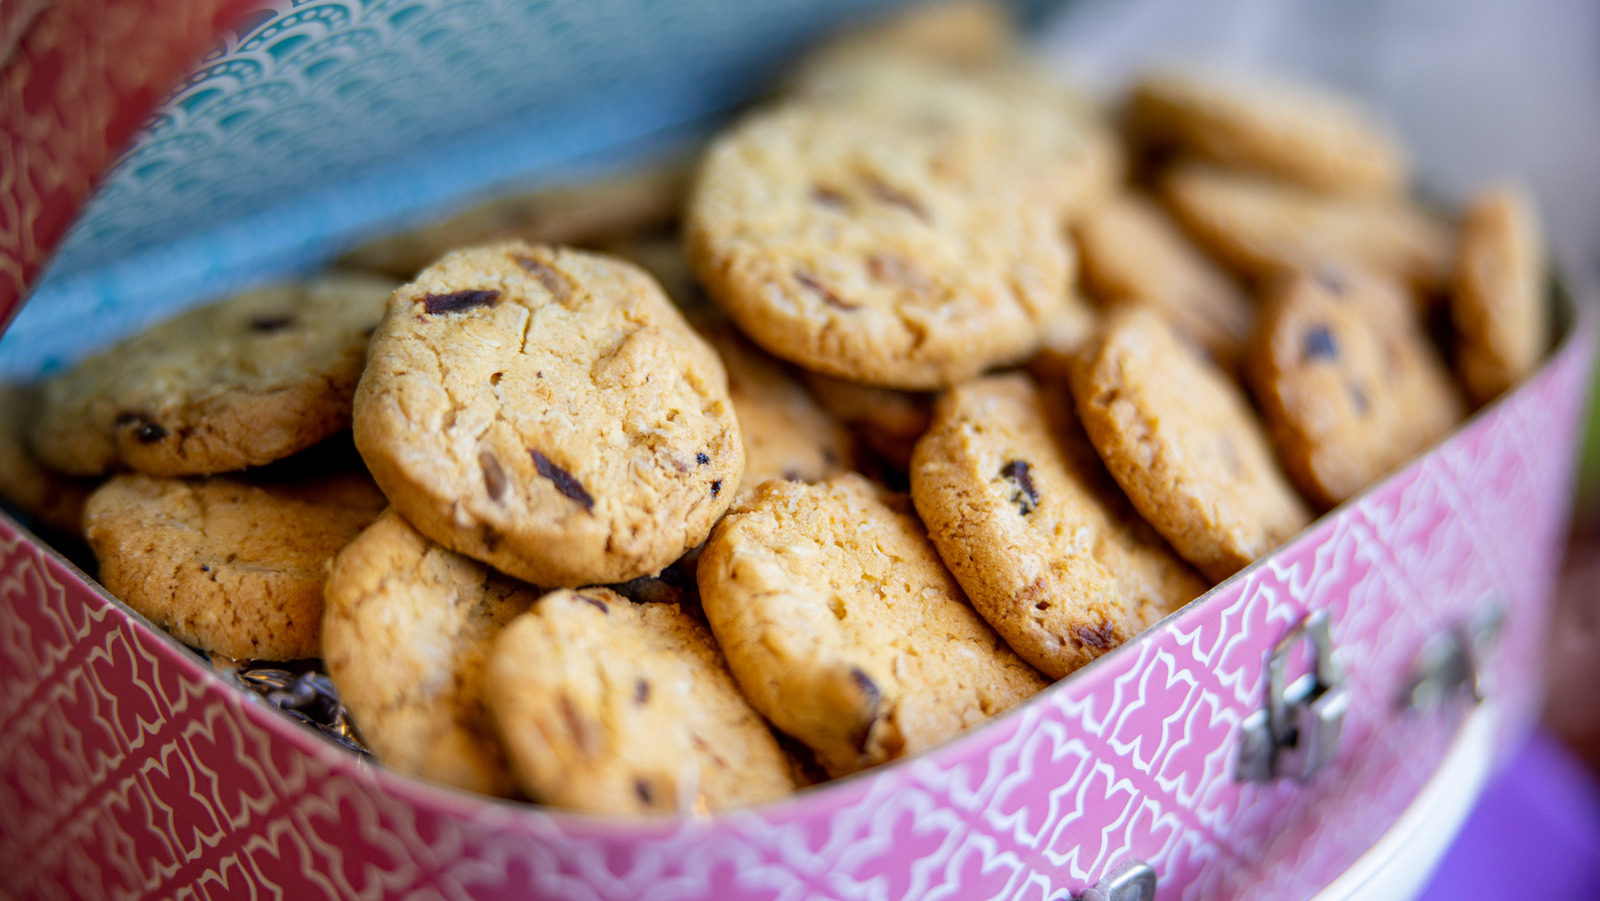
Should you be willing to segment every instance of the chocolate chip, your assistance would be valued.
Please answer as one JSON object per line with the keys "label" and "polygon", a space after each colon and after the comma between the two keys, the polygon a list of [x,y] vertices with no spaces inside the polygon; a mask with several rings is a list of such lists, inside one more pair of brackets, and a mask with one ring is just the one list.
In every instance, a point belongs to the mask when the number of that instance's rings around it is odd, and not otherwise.
{"label": "chocolate chip", "polygon": [[865,723],[852,738],[853,745],[864,752],[870,736],[871,728],[878,718],[878,710],[882,697],[881,692],[869,675],[858,667],[851,667],[850,676],[860,690],[865,700],[869,715]]}
{"label": "chocolate chip", "polygon": [[519,265],[533,275],[558,303],[565,303],[572,295],[572,284],[566,276],[548,264],[524,255],[516,254],[512,257]]}
{"label": "chocolate chip", "polygon": [[1340,271],[1326,266],[1317,267],[1312,276],[1319,285],[1336,296],[1343,296],[1348,286],[1345,276]]}
{"label": "chocolate chip", "polygon": [[643,777],[636,777],[634,781],[634,789],[641,802],[647,805],[654,805],[654,793],[649,783]]}
{"label": "chocolate chip", "polygon": [[439,295],[430,294],[423,298],[425,312],[429,314],[449,313],[458,312],[482,306],[493,306],[499,301],[501,291],[493,289],[479,289],[462,291]]}
{"label": "chocolate chip", "polygon": [[813,187],[811,195],[813,202],[823,206],[838,209],[848,208],[848,199],[839,191],[829,187],[817,185]]}
{"label": "chocolate chip", "polygon": [[581,714],[576,705],[567,694],[559,694],[559,702],[562,716],[569,732],[581,751],[586,755],[593,756],[599,749],[599,739],[594,725]]}
{"label": "chocolate chip", "polygon": [[702,465],[709,464],[710,458],[708,455],[702,452],[703,453],[697,453],[696,458],[697,464]]}
{"label": "chocolate chip", "polygon": [[508,484],[504,471],[497,458],[490,451],[481,451],[478,457],[479,464],[482,471],[486,491],[491,500],[500,501]]}
{"label": "chocolate chip", "polygon": [[867,260],[868,273],[876,281],[901,287],[918,297],[932,294],[934,286],[933,281],[924,268],[913,260],[896,254],[879,253],[870,255]]}
{"label": "chocolate chip", "polygon": [[650,685],[648,681],[640,677],[636,682],[634,700],[635,704],[641,705],[647,702],[650,695]]}
{"label": "chocolate chip", "polygon": [[1336,342],[1331,332],[1325,325],[1318,323],[1309,327],[1303,336],[1302,359],[1306,361],[1320,358],[1337,359],[1339,354]]}
{"label": "chocolate chip", "polygon": [[211,571],[208,565],[202,564],[199,567],[202,572],[209,572]]}
{"label": "chocolate chip", "polygon": [[806,272],[797,270],[794,274],[795,279],[802,285],[815,293],[828,303],[844,310],[856,310],[861,305],[848,302],[833,291],[826,285]]}
{"label": "chocolate chip", "polygon": [[1369,398],[1359,385],[1351,384],[1347,386],[1353,403],[1359,415],[1364,416],[1369,412],[1370,406]]}
{"label": "chocolate chip", "polygon": [[249,324],[250,331],[264,333],[272,333],[292,328],[296,323],[295,317],[291,315],[281,315],[277,316],[266,316],[253,318]]}
{"label": "chocolate chip", "polygon": [[897,189],[878,179],[869,177],[864,181],[868,192],[875,199],[904,209],[921,219],[927,220],[926,210],[911,196]]}
{"label": "chocolate chip", "polygon": [[714,480],[711,485],[711,492],[714,498],[720,494],[722,484],[722,480]]}
{"label": "chocolate chip", "polygon": [[586,595],[579,594],[576,598],[598,609],[604,614],[609,615],[610,611],[609,605],[605,602],[599,599]]}
{"label": "chocolate chip", "polygon": [[131,412],[125,412],[118,415],[114,421],[114,427],[119,428],[133,427],[133,437],[141,443],[146,444],[152,444],[160,441],[168,435],[167,430],[162,426],[148,419],[145,415]]}
{"label": "chocolate chip", "polygon": [[1006,463],[1000,470],[1000,477],[1013,485],[1014,489],[1010,498],[1011,502],[1017,505],[1020,515],[1027,515],[1035,510],[1040,500],[1040,495],[1032,482],[1029,463],[1021,460],[1013,460]]}
{"label": "chocolate chip", "polygon": [[1103,621],[1098,628],[1089,628],[1082,626],[1073,626],[1073,632],[1083,644],[1100,650],[1108,650],[1116,645],[1115,634],[1115,627],[1111,622]]}
{"label": "chocolate chip", "polygon": [[579,480],[566,470],[556,465],[538,450],[529,450],[539,475],[550,480],[563,495],[583,505],[586,511],[592,512],[594,504],[593,498],[585,489]]}

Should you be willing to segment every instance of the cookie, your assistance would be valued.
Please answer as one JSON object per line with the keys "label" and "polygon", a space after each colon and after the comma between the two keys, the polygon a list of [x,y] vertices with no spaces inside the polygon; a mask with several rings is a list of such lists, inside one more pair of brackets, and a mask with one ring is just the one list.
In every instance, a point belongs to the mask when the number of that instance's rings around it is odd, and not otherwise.
{"label": "cookie", "polygon": [[1066,288],[1066,258],[1047,191],[1029,190],[1033,168],[1019,169],[951,112],[922,118],[854,107],[796,101],[752,115],[714,143],[702,164],[686,218],[686,236],[691,264],[710,295],[756,343],[775,356],[838,378],[885,387],[920,390],[947,387],[993,366],[1022,361],[1037,347],[1037,327],[1059,307]]}
{"label": "cookie", "polygon": [[3,385],[0,389],[0,499],[26,518],[30,527],[76,537],[81,536],[84,505],[96,484],[64,476],[42,465],[30,448],[26,438],[28,426],[38,419],[38,391],[31,386]]}
{"label": "cookie", "polygon": [[40,459],[50,467],[72,475],[95,476],[117,469],[162,476],[213,474],[269,463],[308,447],[350,426],[352,396],[364,364],[368,336],[396,283],[374,275],[334,272],[300,283],[285,284],[252,291],[190,311],[129,338],[44,385],[41,411],[29,437]]}
{"label": "cookie", "polygon": [[771,478],[816,482],[838,471],[851,469],[854,465],[853,444],[849,431],[819,405],[803,385],[788,373],[781,364],[757,349],[727,323],[697,325],[697,329],[717,352],[727,373],[729,393],[739,422],[746,463],[740,491],[748,490]]}
{"label": "cookie", "polygon": [[770,481],[757,488],[720,523],[700,555],[699,578],[705,614],[733,673],[751,704],[781,730],[809,745],[830,775],[839,776],[926,749],[1026,699],[1048,682],[1015,655],[974,611],[939,558],[907,501],[850,472],[816,485]]}
{"label": "cookie", "polygon": [[481,564],[438,546],[390,509],[339,553],[329,569],[322,629],[324,663],[365,742],[384,764],[395,770],[474,792],[512,797],[517,791],[485,703],[484,674],[495,637],[541,595],[540,590],[502,577]]}
{"label": "cookie", "polygon": [[1320,87],[1257,73],[1194,69],[1150,72],[1137,80],[1131,89],[1127,112],[1130,128],[1139,144],[1169,152],[1174,149],[1226,166],[1251,170],[1319,192],[1396,196],[1403,193],[1408,179],[1408,163],[1400,144],[1390,132],[1354,101]]}
{"label": "cookie", "polygon": [[89,498],[84,515],[86,537],[99,564],[99,582],[112,594],[182,642],[203,650],[241,659],[289,660],[319,656],[326,563],[375,519],[388,503],[366,476],[351,473],[293,482],[250,481],[232,477],[177,479],[128,474],[112,478]]}
{"label": "cookie", "polygon": [[1178,552],[1212,582],[1220,582],[1295,534],[1310,522],[1310,514],[1277,467],[1267,438],[1237,386],[1208,360],[1186,347],[1160,318],[1139,306],[1124,306],[1108,314],[1101,334],[1082,350],[1070,384],[1082,425],[1107,468],[1139,512]]}
{"label": "cookie", "polygon": [[1462,224],[1458,257],[1450,302],[1451,316],[1457,335],[1456,368],[1472,400],[1480,405],[1494,398],[1532,371],[1546,348],[1550,329],[1548,307],[1544,297],[1545,264],[1539,219],[1531,196],[1520,187],[1504,185],[1482,191],[1469,204]]}
{"label": "cookie", "polygon": [[1209,588],[1137,515],[1105,472],[1072,416],[1069,396],[1047,397],[1026,374],[1009,374],[973,380],[941,396],[928,431],[918,443],[911,470],[911,496],[935,546],[978,612],[1022,658],[1052,679],[1064,676],[1123,643]]}
{"label": "cookie", "polygon": [[1425,294],[1444,288],[1451,270],[1454,250],[1448,228],[1401,199],[1321,195],[1279,182],[1199,165],[1182,165],[1169,170],[1162,182],[1164,200],[1182,226],[1204,248],[1245,278],[1267,280],[1287,270],[1312,268],[1323,263],[1353,266],[1396,276]]}
{"label": "cookie", "polygon": [[1105,309],[1126,303],[1143,304],[1169,320],[1180,334],[1211,354],[1228,369],[1254,327],[1254,308],[1240,287],[1197,248],[1156,204],[1138,195],[1125,194],[1091,212],[1074,228],[1085,292]]}
{"label": "cookie", "polygon": [[673,162],[601,179],[507,194],[490,199],[436,222],[379,238],[348,253],[341,261],[344,265],[385,273],[406,281],[450,251],[476,245],[517,239],[537,244],[586,246],[671,223],[681,208],[687,177],[686,166]]}
{"label": "cookie", "polygon": [[857,384],[805,371],[801,377],[820,404],[833,416],[847,424],[864,445],[886,463],[901,473],[907,470],[916,441],[927,428],[935,395],[922,392],[906,392]]}
{"label": "cookie", "polygon": [[596,813],[701,813],[771,800],[789,794],[794,787],[787,760],[766,723],[744,700],[706,628],[673,604],[638,604],[603,588],[549,593],[505,628],[494,641],[484,680],[487,703],[520,788],[532,801]]}
{"label": "cookie", "polygon": [[1048,385],[1065,384],[1070,372],[1072,361],[1078,351],[1093,335],[1098,328],[1099,316],[1096,310],[1074,293],[1060,311],[1041,327],[1041,347],[1027,365],[1030,371],[1040,383]]}
{"label": "cookie", "polygon": [[451,253],[395,293],[375,337],[355,401],[355,440],[363,458],[400,513],[426,535],[446,546],[534,584],[566,587],[622,581],[657,571],[703,541],[736,492],[745,465],[740,435],[721,363],[646,274],[630,263],[598,255],[513,242]]}
{"label": "cookie", "polygon": [[976,69],[998,64],[1016,51],[1016,27],[1010,8],[992,0],[941,0],[896,11],[890,16],[866,23],[857,23],[810,51],[795,67],[794,81],[805,84],[864,58],[886,55],[910,56],[959,69]]}
{"label": "cookie", "polygon": [[1325,270],[1288,277],[1264,296],[1260,329],[1245,369],[1284,469],[1302,493],[1324,508],[1337,505],[1444,435],[1462,418],[1465,409],[1447,370],[1417,323],[1402,286],[1353,270]]}

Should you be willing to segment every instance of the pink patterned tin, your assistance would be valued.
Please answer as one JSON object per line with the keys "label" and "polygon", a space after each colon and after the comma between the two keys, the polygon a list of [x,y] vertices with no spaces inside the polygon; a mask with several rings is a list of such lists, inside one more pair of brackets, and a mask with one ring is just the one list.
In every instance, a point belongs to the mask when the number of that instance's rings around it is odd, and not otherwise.
{"label": "pink patterned tin", "polygon": [[[804,791],[782,802],[714,816],[625,821],[569,814],[463,794],[394,774],[302,729],[232,686],[9,519],[0,518],[0,893],[23,898],[419,897],[637,899],[848,899],[1137,897],[1152,878],[1157,899],[1311,898],[1352,868],[1422,794],[1474,710],[1494,706],[1498,749],[1514,744],[1537,709],[1539,657],[1569,503],[1574,446],[1597,339],[1595,312],[1560,298],[1565,328],[1545,367],[1437,446],[1161,624],[1017,708],[924,755]],[[59,0],[36,15],[1,74],[0,310],[12,311],[132,122],[121,110],[140,109],[247,4],[189,4],[184,27],[151,22],[178,5],[150,0],[138,11],[104,0]],[[192,75],[149,122],[96,203],[187,187],[167,179],[153,144],[194,135],[208,104],[273,84],[271,73],[241,74],[294,58],[301,27],[328,50],[295,72],[333,58],[351,67],[386,53],[402,55],[412,21],[433,22],[448,41],[453,3],[286,4],[250,13],[206,60],[236,82],[227,90]],[[234,271],[266,268],[297,241],[272,235],[273,218],[311,209],[298,200],[240,215],[261,240],[230,251],[209,230],[146,246],[107,225],[101,244],[125,243],[115,276],[221,247]],[[26,334],[45,348],[64,326],[49,316],[82,316],[101,270],[71,271],[71,245],[56,264],[69,273],[33,301],[52,306]],[[143,289],[99,299],[123,314],[177,276],[150,275]],[[101,112],[70,117],[68,97],[91,84]],[[282,93],[231,108],[262,114],[296,98]],[[103,15],[122,23],[116,37],[89,35]],[[139,43],[140,67],[107,49]],[[209,289],[221,282],[193,266],[185,272]],[[115,221],[115,211],[86,217],[84,228]],[[127,203],[159,221],[161,204]],[[1120,895],[1105,881],[1118,873],[1130,884]]]}

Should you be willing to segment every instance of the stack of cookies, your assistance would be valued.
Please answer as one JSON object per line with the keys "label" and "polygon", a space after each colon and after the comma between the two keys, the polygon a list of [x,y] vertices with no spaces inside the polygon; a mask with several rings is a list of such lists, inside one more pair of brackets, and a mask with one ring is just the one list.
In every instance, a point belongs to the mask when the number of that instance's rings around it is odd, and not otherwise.
{"label": "stack of cookies", "polygon": [[744,806],[921,751],[1024,700],[1181,608],[1419,452],[1532,369],[1547,343],[1540,236],[1527,197],[1512,187],[1487,190],[1456,224],[1411,202],[1403,149],[1357,107],[1317,89],[1225,73],[1161,72],[1138,80],[1114,116],[1028,68],[996,6],[954,2],[843,37],[809,56],[779,94],[715,138],[695,166],[515,198],[361,248],[326,276],[234,297],[159,325],[11,402],[2,452],[35,474],[7,496],[53,527],[86,535],[106,589],[184,642],[216,656],[257,660],[320,659],[368,748],[388,766],[462,789],[601,813],[671,813]]}

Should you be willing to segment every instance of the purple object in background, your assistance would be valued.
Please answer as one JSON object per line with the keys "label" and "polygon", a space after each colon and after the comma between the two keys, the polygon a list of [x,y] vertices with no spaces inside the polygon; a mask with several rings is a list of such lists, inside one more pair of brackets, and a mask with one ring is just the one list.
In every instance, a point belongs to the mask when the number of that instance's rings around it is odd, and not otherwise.
{"label": "purple object in background", "polygon": [[1488,787],[1417,901],[1457,901],[1510,897],[1551,901],[1593,901],[1600,898],[1600,783],[1561,742],[1542,729],[1535,731],[1501,774]]}

